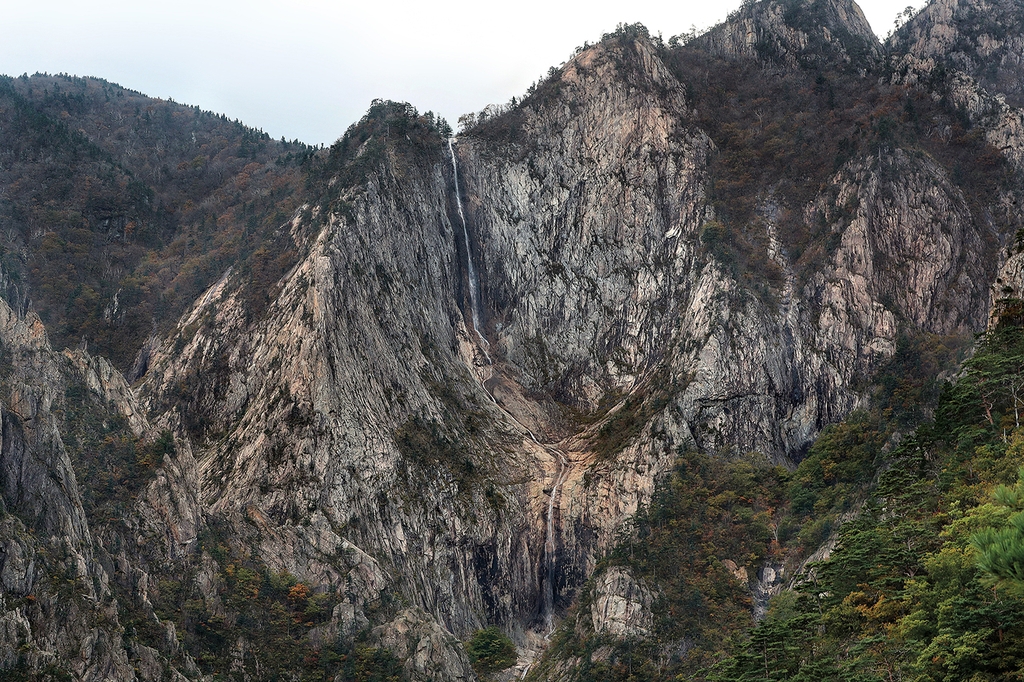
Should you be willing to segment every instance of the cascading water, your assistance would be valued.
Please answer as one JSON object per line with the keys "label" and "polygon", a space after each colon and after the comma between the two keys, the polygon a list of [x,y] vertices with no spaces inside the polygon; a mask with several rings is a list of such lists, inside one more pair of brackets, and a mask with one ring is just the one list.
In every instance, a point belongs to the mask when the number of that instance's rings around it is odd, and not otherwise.
{"label": "cascading water", "polygon": [[481,326],[481,318],[479,290],[479,285],[472,257],[468,232],[459,186],[457,161],[453,145],[453,138],[449,138],[448,143],[453,172],[457,210],[461,224],[465,247],[468,282],[470,297],[471,319],[483,353],[487,360],[488,364],[493,364],[489,355],[489,345],[482,333]]}
{"label": "cascading water", "polygon": [[543,598],[543,610],[546,628],[545,639],[549,638],[554,630],[554,584],[556,563],[555,558],[556,554],[554,516],[556,502],[560,488],[568,472],[567,461],[563,453],[547,446],[542,446],[550,453],[555,454],[559,465],[558,473],[550,495],[548,504],[544,559],[545,563],[545,580]]}
{"label": "cascading water", "polygon": [[[534,443],[553,456],[558,463],[558,469],[548,502],[546,521],[544,552],[544,579],[542,609],[546,630],[545,640],[554,632],[554,589],[556,562],[556,551],[555,509],[558,502],[560,489],[569,471],[568,460],[561,451],[541,443],[532,431],[501,406],[484,385],[484,389],[494,404],[525,432]],[[479,342],[479,346],[485,357],[488,365],[494,366],[489,353],[489,345],[481,330],[481,315],[479,285],[471,251],[467,225],[459,187],[457,159],[454,150],[453,139],[449,137],[448,142],[453,172],[457,210],[462,229],[462,233],[466,255],[466,266],[468,278],[472,324]],[[530,670],[528,666],[523,676]]]}

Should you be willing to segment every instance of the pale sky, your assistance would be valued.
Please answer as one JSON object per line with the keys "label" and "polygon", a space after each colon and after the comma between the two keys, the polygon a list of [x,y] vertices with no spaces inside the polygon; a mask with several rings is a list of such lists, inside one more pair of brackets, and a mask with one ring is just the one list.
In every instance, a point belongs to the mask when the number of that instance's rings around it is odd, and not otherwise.
{"label": "pale sky", "polygon": [[[561,0],[518,0],[502,3],[463,0],[391,1],[311,0],[230,2],[223,0],[180,0],[176,2],[140,2],[136,0],[0,0],[0,73],[13,76],[43,72],[99,77],[154,97],[169,98],[229,116],[273,135],[315,144],[332,142],[363,114],[374,97],[407,101],[422,111],[432,110],[445,116],[454,127],[459,115],[519,96],[550,67],[566,60],[577,45],[596,41],[620,22],[641,22],[664,38],[721,22],[741,1],[712,2],[692,0],[652,0],[568,2]],[[866,0],[860,4],[877,35],[884,37],[909,0]]]}

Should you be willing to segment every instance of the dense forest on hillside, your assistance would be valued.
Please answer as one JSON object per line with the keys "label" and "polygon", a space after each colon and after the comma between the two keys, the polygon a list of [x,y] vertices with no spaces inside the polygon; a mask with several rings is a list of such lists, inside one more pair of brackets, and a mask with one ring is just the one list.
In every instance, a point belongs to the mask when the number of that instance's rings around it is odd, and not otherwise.
{"label": "dense forest on hillside", "polygon": [[85,343],[127,372],[149,336],[165,332],[202,291],[219,279],[230,266],[251,268],[262,290],[278,279],[298,257],[286,224],[305,199],[303,165],[316,151],[299,142],[274,141],[264,133],[194,107],[153,99],[98,79],[39,75],[0,79],[0,174],[4,296],[17,309],[29,304],[42,317],[57,348]]}

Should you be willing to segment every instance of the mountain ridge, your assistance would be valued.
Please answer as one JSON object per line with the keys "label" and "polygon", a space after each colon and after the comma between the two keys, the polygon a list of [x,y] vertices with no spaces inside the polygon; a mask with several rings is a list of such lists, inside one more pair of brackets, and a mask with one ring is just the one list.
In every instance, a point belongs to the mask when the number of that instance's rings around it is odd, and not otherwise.
{"label": "mountain ridge", "polygon": [[[5,306],[4,465],[12,472],[31,454],[68,495],[48,495],[42,477],[4,480],[4,517],[5,669],[44,676],[68,669],[78,679],[293,675],[347,679],[382,671],[412,679],[474,679],[479,675],[461,642],[495,624],[520,648],[515,676],[582,680],[600,665],[618,666],[621,641],[644,641],[646,664],[694,675],[726,645],[713,634],[749,632],[771,595],[784,593],[808,558],[857,513],[817,504],[840,479],[837,507],[870,490],[874,453],[848,465],[827,459],[836,432],[868,453],[882,452],[929,409],[930,383],[989,321],[997,278],[1015,287],[1013,244],[1020,226],[1017,109],[952,57],[940,79],[934,53],[885,54],[853,3],[820,1],[745,5],[728,23],[683,46],[667,46],[631,25],[573,57],[512,109],[471,125],[450,143],[445,122],[403,103],[379,102],[330,149],[289,160],[276,143],[243,153],[248,133],[226,134],[195,167],[190,134],[177,130],[174,174],[146,157],[153,198],[177,208],[147,256],[162,287],[185,275],[191,288],[145,333],[131,387],[113,366],[85,349],[54,353],[27,295],[10,295],[20,311]],[[623,559],[621,546],[650,525],[666,482],[676,481],[687,508],[708,518],[729,555],[691,554],[706,599]],[[66,535],[70,615],[63,623],[45,615],[65,583],[41,583],[30,563]],[[23,229],[21,268],[52,234],[69,243],[96,221]],[[711,619],[697,628],[682,616],[664,631],[662,605],[680,593]],[[193,240],[213,239],[216,258],[159,260]],[[715,523],[739,500],[746,537],[735,542]],[[87,80],[77,116],[117,90]],[[923,12],[886,43],[887,51],[922,31]],[[541,662],[548,620],[573,607]],[[37,94],[48,126],[57,107],[80,101]],[[818,497],[809,500],[781,489],[792,474]],[[910,354],[926,376],[891,375]],[[72,178],[100,177],[68,152]],[[849,414],[889,408],[877,428]],[[54,210],[73,211],[78,196],[50,197]],[[101,303],[111,305],[119,288],[102,279]],[[108,135],[126,168],[130,143]],[[901,405],[886,381],[921,399]],[[203,117],[168,105],[169,121]],[[59,539],[31,539],[33,523]],[[203,176],[222,153],[223,175]]]}

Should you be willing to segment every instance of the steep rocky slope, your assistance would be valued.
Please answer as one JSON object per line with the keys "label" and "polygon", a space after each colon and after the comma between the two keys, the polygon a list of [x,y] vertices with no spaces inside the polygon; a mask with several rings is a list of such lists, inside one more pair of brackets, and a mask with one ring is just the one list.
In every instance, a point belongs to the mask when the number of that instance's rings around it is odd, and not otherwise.
{"label": "steep rocky slope", "polygon": [[[616,405],[604,423],[592,428],[555,419],[548,428],[582,431],[562,444],[573,462],[563,493],[564,575],[577,584],[591,571],[596,548],[606,547],[617,527],[647,498],[654,480],[682,447],[714,452],[762,451],[779,462],[794,461],[823,426],[839,419],[862,400],[852,387],[891,356],[901,333],[961,334],[984,325],[988,283],[994,275],[999,238],[1016,228],[1015,215],[994,227],[985,207],[979,216],[943,166],[927,154],[874,138],[859,143],[851,159],[820,178],[820,187],[806,205],[795,205],[769,178],[746,188],[755,197],[752,224],[718,213],[712,190],[718,182],[715,139],[700,128],[702,102],[687,103],[686,87],[664,64],[656,46],[627,32],[576,58],[516,111],[471,130],[457,146],[463,162],[469,220],[478,251],[487,330],[499,371],[537,397],[584,412]],[[731,233],[744,232],[753,245],[747,259],[764,264],[764,273],[739,273],[727,246]],[[777,59],[760,62],[743,52],[724,57],[748,61],[740,78],[761,78],[762,68],[778,68]],[[870,93],[872,81],[854,76],[856,86]],[[750,15],[775,10],[757,4]],[[813,82],[813,73],[792,78]]]}
{"label": "steep rocky slope", "polygon": [[695,40],[695,44],[710,54],[735,58],[757,59],[791,68],[800,66],[811,67],[862,69],[878,61],[881,52],[879,43],[859,6],[851,0],[829,2],[798,0],[784,3],[774,2],[748,4],[733,13],[727,21],[713,28]]}
{"label": "steep rocky slope", "polygon": [[98,414],[119,423],[101,427],[108,434],[133,440],[148,427],[125,381],[101,358],[92,358],[82,351],[57,353],[51,349],[42,323],[33,313],[22,319],[4,303],[0,303],[0,329],[3,357],[2,396],[2,497],[0,548],[3,612],[1,632],[4,670],[11,674],[70,674],[79,679],[133,679],[130,659],[148,654],[137,649],[130,654],[123,643],[118,604],[110,588],[109,565],[102,560],[83,505],[82,494],[72,460],[81,455],[80,447],[67,447],[62,437],[85,437],[85,433],[68,433],[65,415],[69,412]]}
{"label": "steep rocky slope", "polygon": [[[523,672],[554,624],[680,455],[692,451],[793,467],[824,427],[869,404],[871,376],[893,359],[901,342],[927,335],[962,338],[985,327],[997,274],[1020,227],[1020,114],[1011,100],[985,89],[1007,81],[1008,52],[964,52],[978,31],[936,1],[882,49],[852,2],[755,2],[689,45],[668,47],[631,25],[580,52],[508,112],[481,120],[449,143],[445,124],[402,104],[380,102],[328,152],[306,161],[301,193],[295,169],[262,150],[259,168],[233,168],[240,141],[199,141],[226,159],[223,178],[159,184],[160,162],[131,166],[137,138],[110,132],[97,83],[83,84],[79,147],[103,151],[64,159],[83,178],[105,163],[112,187],[151,179],[167,203],[221,217],[187,217],[158,243],[169,255],[193,236],[225,241],[216,258],[172,262],[189,287],[207,287],[190,305],[172,306],[138,356],[130,389],[116,369],[82,349],[55,354],[23,293],[17,313],[4,306],[5,357],[12,358],[3,396],[6,548],[0,562],[11,617],[2,637],[6,668],[38,673],[51,664],[85,679],[231,674],[258,679],[284,673],[343,677],[359,664],[419,679],[473,679],[462,641],[484,625],[497,624],[519,644]],[[595,633],[612,639],[650,634],[660,587],[622,568],[600,568],[583,619]],[[733,601],[776,593],[803,556],[784,564],[743,544],[722,575]],[[67,556],[77,611],[61,621],[43,607],[61,585],[42,584],[28,566],[56,556]],[[14,117],[34,107],[51,127],[55,104],[24,84],[7,84]],[[283,194],[254,209],[227,196],[259,173]],[[543,666],[545,675],[570,678],[581,660],[568,656]],[[969,37],[936,46],[947,25]],[[251,233],[238,228],[248,210],[259,216]],[[1017,33],[1007,7],[1003,44]],[[60,230],[42,225],[39,243]],[[1016,283],[1012,259],[1001,277]],[[170,148],[191,150],[179,133]],[[24,255],[36,238],[25,228]],[[119,283],[100,277],[111,296]]]}
{"label": "steep rocky slope", "polygon": [[1002,95],[1008,104],[1018,108],[1023,104],[1021,79],[1022,19],[1019,4],[1010,1],[978,2],[971,0],[943,0],[930,3],[902,27],[890,40],[891,49],[897,54],[907,55],[929,66],[939,66],[944,69],[960,71],[974,79],[989,93]]}
{"label": "steep rocky slope", "polygon": [[[741,181],[759,194],[752,213],[767,231],[766,249],[785,274],[778,320],[792,324],[781,333],[769,324],[746,326],[768,331],[800,356],[791,374],[793,391],[779,400],[794,407],[816,403],[813,391],[805,404],[804,385],[821,389],[835,380],[819,404],[836,409],[832,421],[860,400],[845,390],[884,364],[907,334],[954,335],[983,328],[988,303],[985,291],[1019,227],[1019,111],[1008,105],[992,79],[981,85],[973,79],[982,69],[969,73],[954,49],[922,59],[922,43],[906,48],[906,35],[931,23],[943,4],[934,2],[891,42],[889,50],[909,49],[910,54],[889,56],[896,74],[892,89],[873,84],[857,87],[865,100],[877,95],[905,103],[901,113],[884,104],[859,122],[860,132],[870,125],[874,139],[860,138],[852,155],[840,146],[833,172],[796,221],[785,215],[786,201],[799,194],[787,188],[785,175],[763,184]],[[614,663],[610,641],[638,641],[641,662],[673,660],[695,644],[696,631],[680,640],[666,642],[664,629],[646,645],[650,621],[634,616],[658,586],[622,578],[620,566],[602,574],[586,596],[586,609],[566,630],[558,653],[544,664],[541,678],[574,680]],[[754,5],[692,44],[726,58],[724,73],[739,60],[750,60],[777,79],[793,78],[791,69],[804,69],[822,86],[835,76],[811,60],[797,58],[804,44],[791,39],[794,27],[779,27],[781,16],[794,16],[801,4],[788,6]],[[781,566],[770,561],[745,567],[728,562],[756,600],[782,585]],[[1003,315],[1014,309],[1019,263],[1015,255],[1003,270],[992,295]],[[1020,9],[1006,6],[992,20],[1004,37],[1015,34]],[[762,105],[748,122],[752,129],[773,125],[771,107]],[[975,185],[963,174],[964,152],[975,158],[970,167],[988,177]],[[694,58],[695,69],[684,60],[679,75],[700,75],[712,62]],[[733,131],[719,126],[720,152],[728,157]],[[963,35],[985,40],[969,22],[953,22]],[[748,426],[770,411],[763,408],[742,415],[740,422]],[[963,2],[957,11],[981,16],[981,8]],[[787,43],[795,46],[788,55],[769,48]],[[818,225],[817,244],[802,241]],[[815,558],[827,558],[835,540],[831,540]],[[860,64],[869,70],[882,64],[869,58]],[[893,136],[888,129],[893,123],[904,128]],[[931,78],[905,76],[917,69]],[[735,91],[756,97],[756,89]],[[618,604],[617,612],[607,612],[610,603]],[[620,656],[634,650],[625,644]],[[720,375],[714,385],[729,381]],[[751,377],[749,369],[736,375]],[[618,629],[618,638],[606,634]]]}

